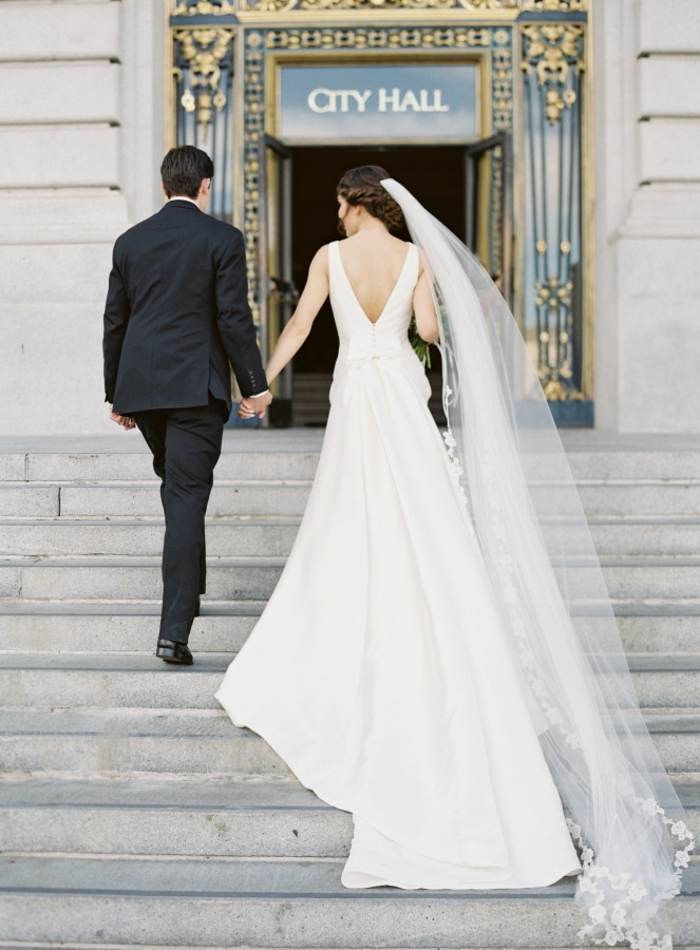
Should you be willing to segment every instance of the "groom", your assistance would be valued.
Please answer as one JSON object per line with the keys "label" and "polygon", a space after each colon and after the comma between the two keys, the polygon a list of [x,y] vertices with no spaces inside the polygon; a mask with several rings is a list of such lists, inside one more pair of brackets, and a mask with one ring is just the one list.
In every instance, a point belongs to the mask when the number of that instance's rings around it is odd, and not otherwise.
{"label": "groom", "polygon": [[248,302],[244,241],[240,230],[206,215],[214,166],[207,153],[188,145],[169,150],[161,166],[162,188],[168,200],[161,211],[122,234],[115,244],[104,318],[104,368],[106,401],[112,404],[111,419],[128,429],[138,426],[152,451],[154,469],[159,478],[166,525],[162,565],[163,601],[156,655],[170,663],[192,665],[193,659],[187,643],[194,617],[198,615],[200,595],[204,593],[206,572],[204,518],[213,481],[213,469],[220,455],[224,425],[231,412],[230,362],[244,399],[246,414],[262,416],[271,400]]}

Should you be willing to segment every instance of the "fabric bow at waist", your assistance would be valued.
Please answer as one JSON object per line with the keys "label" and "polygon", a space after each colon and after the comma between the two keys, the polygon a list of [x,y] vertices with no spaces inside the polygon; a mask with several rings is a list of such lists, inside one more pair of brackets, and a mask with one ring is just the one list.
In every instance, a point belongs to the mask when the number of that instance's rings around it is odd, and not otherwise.
{"label": "fabric bow at waist", "polygon": [[347,357],[345,361],[349,364],[353,364],[374,361],[400,361],[405,359],[405,354],[373,354],[369,355],[351,357]]}

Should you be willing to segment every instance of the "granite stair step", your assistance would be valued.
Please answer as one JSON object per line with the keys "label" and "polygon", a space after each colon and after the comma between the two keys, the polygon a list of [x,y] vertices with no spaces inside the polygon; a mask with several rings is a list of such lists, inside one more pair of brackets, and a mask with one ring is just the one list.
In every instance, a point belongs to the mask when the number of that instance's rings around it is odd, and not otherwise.
{"label": "granite stair step", "polygon": [[[289,768],[264,741],[250,730],[234,726],[213,697],[223,676],[209,676],[200,699],[211,703],[208,707],[188,705],[186,683],[166,696],[154,687],[151,701],[164,700],[161,706],[51,706],[20,704],[0,710],[0,758],[7,773],[79,773],[83,774],[160,773],[169,775],[290,776]],[[646,707],[647,723],[666,769],[679,773],[700,773],[700,711],[697,705],[660,705]],[[93,681],[93,689],[101,685]]]}
{"label": "granite stair step", "polygon": [[[161,563],[159,557],[132,556],[110,557],[97,555],[90,557],[0,557],[0,597],[59,601],[129,601],[158,600],[161,595]],[[700,555],[655,557],[603,556],[601,562],[609,595],[616,600],[634,601],[691,599],[700,597]],[[208,557],[207,592],[205,600],[266,600],[272,594],[286,561],[285,557]],[[583,564],[574,567],[578,579],[585,583],[589,569]]]}
{"label": "granite stair step", "polygon": [[[152,651],[158,633],[160,606],[158,602],[138,602],[123,604],[102,603],[94,601],[88,603],[45,601],[34,602],[7,599],[0,601],[0,651],[39,652],[117,652]],[[694,607],[682,602],[669,601],[663,604],[645,605],[624,603],[616,605],[617,620],[625,649],[639,653],[700,653],[700,602]],[[239,650],[263,609],[265,601],[213,602],[203,601],[201,617],[195,619],[191,636],[192,649],[198,652],[227,652]],[[600,621],[589,617],[585,627],[595,627]]]}
{"label": "granite stair step", "polygon": [[[158,516],[162,513],[157,481],[151,480],[124,479],[92,482],[66,479],[62,482],[10,481],[0,482],[0,518],[95,517]],[[664,479],[598,480],[590,479],[577,482],[582,503],[587,516],[624,516],[628,517],[694,515],[700,510],[700,479]],[[301,516],[311,488],[311,479],[227,479],[217,472],[208,510],[209,517],[238,515],[259,516],[272,515]],[[544,481],[533,491],[538,500],[552,501],[552,510],[557,511],[558,490],[556,484]]]}
{"label": "granite stair step", "polygon": [[[347,857],[353,832],[351,813],[329,806],[295,780],[234,782],[222,780],[168,780],[161,778],[116,778],[109,779],[77,779],[49,780],[41,778],[0,782],[0,839],[6,852],[46,853],[277,857]],[[676,776],[676,787],[692,831],[700,834],[700,778]]]}
{"label": "granite stair step", "polygon": [[[162,506],[157,482],[124,481],[85,483],[69,481],[62,485],[51,483],[5,483],[0,486],[0,518],[38,518],[57,517],[84,518],[162,516]],[[208,517],[240,515],[251,516],[299,516],[303,513],[310,490],[310,480],[255,480],[227,481],[216,477],[208,506]]]}
{"label": "granite stair step", "polygon": [[[153,652],[158,634],[160,615],[160,602],[138,602],[123,604],[93,602],[83,603],[46,601],[42,602],[0,600],[0,670],[3,664],[2,652],[61,652],[76,653]],[[264,608],[264,601],[246,601],[215,603],[203,601],[200,616],[194,620],[190,642],[195,653],[224,653],[237,651],[242,646]],[[672,646],[685,645],[683,634],[670,632],[668,641]]]}
{"label": "granite stair step", "polygon": [[[174,708],[207,709],[218,707],[213,695],[222,676],[233,657],[232,653],[204,653],[196,657],[194,666],[178,667],[165,663],[151,653],[78,654],[20,653],[2,653],[0,672],[0,695],[6,707],[69,707],[73,706]],[[633,682],[642,707],[700,707],[700,655],[668,654],[630,654],[629,661]]]}
{"label": "granite stair step", "polygon": [[[582,922],[572,898],[575,882],[569,878],[547,888],[500,892],[411,891],[392,888],[346,889],[339,883],[343,859],[161,858],[157,859],[11,855],[0,856],[0,940],[115,943],[140,943],[151,947],[170,946],[366,948],[397,946],[455,948],[482,947],[580,947],[576,932]],[[700,865],[694,862],[685,876],[683,894],[669,905],[667,913],[677,947],[697,944],[697,922],[700,909]]]}
{"label": "granite stair step", "polygon": [[[98,555],[115,557],[130,556],[160,557],[163,546],[164,524],[162,518],[151,517],[145,518],[62,519],[26,519],[0,520],[0,556],[11,557],[25,556],[38,557],[93,556]],[[210,556],[253,556],[284,557],[289,554],[300,523],[298,518],[251,518],[234,516],[230,518],[210,519],[207,524],[207,551]]]}
{"label": "granite stair step", "polygon": [[[0,556],[81,556],[95,555],[118,556],[159,556],[162,550],[164,527],[162,516],[72,518],[64,515],[60,517],[0,519]],[[671,515],[643,518],[591,516],[589,523],[598,554],[602,556],[663,556],[672,550],[675,556],[700,555],[700,517]],[[215,556],[288,556],[301,520],[294,516],[234,516],[209,518],[207,524],[208,554]]]}

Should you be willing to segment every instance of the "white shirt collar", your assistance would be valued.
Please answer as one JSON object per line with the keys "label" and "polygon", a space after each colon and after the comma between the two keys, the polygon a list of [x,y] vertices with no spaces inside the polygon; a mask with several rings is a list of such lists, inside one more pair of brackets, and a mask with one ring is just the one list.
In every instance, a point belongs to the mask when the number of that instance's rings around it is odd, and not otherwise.
{"label": "white shirt collar", "polygon": [[169,202],[175,200],[183,200],[188,201],[192,203],[199,209],[197,202],[195,200],[185,196],[173,196],[167,200]]}

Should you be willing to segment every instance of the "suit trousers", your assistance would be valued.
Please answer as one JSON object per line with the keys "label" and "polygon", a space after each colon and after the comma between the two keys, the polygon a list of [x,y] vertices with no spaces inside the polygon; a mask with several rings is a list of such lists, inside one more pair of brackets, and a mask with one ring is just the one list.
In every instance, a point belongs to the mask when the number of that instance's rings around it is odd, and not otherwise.
{"label": "suit trousers", "polygon": [[153,467],[161,482],[161,498],[166,524],[162,562],[163,596],[159,638],[187,643],[193,621],[198,612],[199,597],[206,590],[206,555],[204,519],[213,482],[213,471],[221,453],[223,426],[229,414],[225,403],[210,394],[208,406],[151,410],[132,413],[134,418],[153,454]]}

